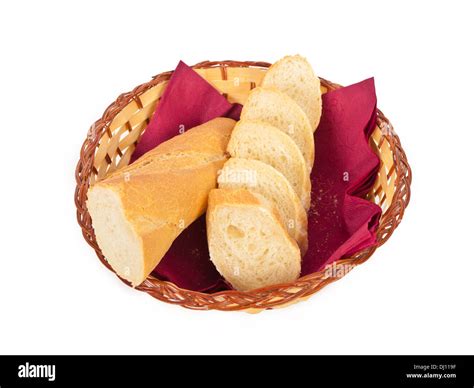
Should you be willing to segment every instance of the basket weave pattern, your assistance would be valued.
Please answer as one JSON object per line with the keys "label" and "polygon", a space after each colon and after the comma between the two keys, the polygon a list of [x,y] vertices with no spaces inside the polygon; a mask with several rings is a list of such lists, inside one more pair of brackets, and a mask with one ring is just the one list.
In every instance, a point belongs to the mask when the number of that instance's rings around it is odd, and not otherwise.
{"label": "basket weave pattern", "polygon": [[[182,289],[170,282],[162,281],[151,275],[136,289],[143,291],[160,300],[193,309],[243,310],[252,311],[284,306],[309,297],[320,289],[343,276],[353,268],[367,260],[377,248],[386,242],[401,221],[410,198],[411,171],[399,139],[388,120],[379,109],[377,115],[377,126],[370,139],[370,145],[381,161],[376,181],[366,198],[382,207],[382,214],[377,234],[377,245],[362,251],[350,257],[337,261],[332,268],[332,273],[343,274],[335,277],[325,270],[304,276],[292,283],[280,284],[246,292],[230,291],[208,294]],[[138,86],[130,92],[122,94],[105,111],[102,117],[91,126],[80,152],[80,158],[75,172],[77,185],[75,193],[75,201],[77,209],[77,219],[85,239],[93,247],[102,263],[108,268],[112,270],[98,247],[91,223],[91,219],[86,207],[87,191],[90,185],[129,163],[130,158],[141,135],[146,127],[165,88],[172,72],[165,72],[154,77],[151,81]],[[214,62],[204,61],[192,67],[222,93],[231,102],[243,103],[251,89],[258,86],[266,70],[271,64],[264,62],[218,61]],[[334,83],[321,79],[322,93],[341,87]]]}

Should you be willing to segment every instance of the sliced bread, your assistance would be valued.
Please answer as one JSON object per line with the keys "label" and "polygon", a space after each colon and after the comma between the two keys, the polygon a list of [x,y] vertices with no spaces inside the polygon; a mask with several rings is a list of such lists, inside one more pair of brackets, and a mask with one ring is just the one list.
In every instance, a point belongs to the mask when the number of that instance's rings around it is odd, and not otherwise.
{"label": "sliced bread", "polygon": [[289,236],[281,219],[273,204],[260,194],[251,192],[245,189],[213,189],[209,195],[207,217],[207,229],[210,257],[217,269],[234,288],[241,291],[245,291],[275,284],[294,281],[298,278],[301,268],[301,260],[300,251],[295,241]]}
{"label": "sliced bread", "polygon": [[314,160],[314,143],[313,132],[307,116],[295,101],[287,95],[280,91],[274,88],[262,88],[258,87],[250,92],[241,114],[241,120],[258,120],[266,122],[276,127],[291,137],[295,142],[302,153],[305,160],[308,171],[311,171]]}
{"label": "sliced bread", "polygon": [[302,153],[291,138],[287,134],[268,123],[261,121],[254,121],[245,119],[238,122],[234,128],[227,150],[232,157],[258,160],[268,164],[280,172],[286,177],[300,199],[305,210],[309,210],[311,186],[309,176]]}
{"label": "sliced bread", "polygon": [[287,56],[274,63],[265,74],[261,84],[262,87],[275,87],[290,96],[301,107],[308,117],[313,131],[315,131],[319,123],[322,111],[322,102],[320,84],[320,80],[315,74],[309,62],[303,57],[299,55]]}
{"label": "sliced bread", "polygon": [[268,200],[278,205],[277,210],[284,222],[287,231],[291,237],[295,239],[299,246],[302,256],[306,253],[308,244],[307,229],[307,214],[294,190],[284,175],[269,165],[260,161],[256,160],[237,158],[231,158],[225,164],[218,176],[218,188],[231,189],[244,188],[252,192],[258,193],[262,195]]}

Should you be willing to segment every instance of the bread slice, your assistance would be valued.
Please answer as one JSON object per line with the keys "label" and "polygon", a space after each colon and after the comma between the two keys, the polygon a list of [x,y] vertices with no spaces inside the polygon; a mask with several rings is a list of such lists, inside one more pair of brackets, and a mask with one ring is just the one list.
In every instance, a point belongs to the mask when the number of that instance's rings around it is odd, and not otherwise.
{"label": "bread slice", "polygon": [[218,176],[218,188],[231,189],[244,188],[254,193],[258,193],[262,195],[268,200],[277,205],[277,210],[283,221],[287,231],[291,237],[295,239],[299,246],[302,256],[306,253],[308,244],[307,229],[307,216],[299,198],[286,178],[278,171],[269,165],[260,161],[240,158],[231,158],[225,164]]}
{"label": "bread slice", "polygon": [[285,94],[277,89],[260,88],[256,88],[250,92],[242,111],[241,116],[241,120],[260,120],[268,123],[276,127],[281,130],[292,138],[302,153],[305,160],[308,171],[311,171],[314,160],[314,142],[313,133],[307,116],[294,100]]}
{"label": "bread slice", "polygon": [[315,74],[309,62],[303,57],[299,55],[287,56],[274,63],[265,74],[261,84],[262,87],[275,87],[290,96],[302,109],[308,117],[313,131],[318,127],[322,111],[322,102],[320,84],[320,80]]}
{"label": "bread slice", "polygon": [[217,269],[234,288],[241,291],[245,291],[279,283],[292,282],[298,278],[301,268],[301,258],[299,249],[296,243],[288,234],[273,204],[257,193],[253,193],[245,189],[215,189],[210,192],[209,197],[207,216],[207,229],[210,257]]}
{"label": "bread slice", "polygon": [[226,151],[228,141],[235,122],[230,119],[219,118],[192,129],[162,144],[129,166],[116,172],[91,187],[88,192],[87,206],[90,214],[98,245],[109,264],[119,276],[136,286],[143,282],[160,261],[177,236],[206,210],[208,194],[217,184],[217,174],[228,157]]}
{"label": "bread slice", "polygon": [[232,157],[259,160],[268,164],[280,172],[286,177],[300,199],[305,210],[309,209],[311,197],[311,185],[308,172],[302,153],[291,138],[285,133],[279,130],[275,127],[265,122],[248,120],[245,119],[238,122],[234,128],[227,150]]}

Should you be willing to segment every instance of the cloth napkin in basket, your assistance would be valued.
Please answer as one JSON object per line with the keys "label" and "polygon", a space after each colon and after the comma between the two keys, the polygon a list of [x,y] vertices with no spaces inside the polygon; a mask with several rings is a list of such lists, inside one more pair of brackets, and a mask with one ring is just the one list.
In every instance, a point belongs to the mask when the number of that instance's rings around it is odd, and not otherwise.
{"label": "cloth napkin in basket", "polygon": [[368,140],[376,125],[376,97],[374,79],[372,78],[356,84],[327,93],[323,97],[323,112],[320,124],[315,134],[315,164],[311,175],[312,191],[312,201],[308,221],[309,248],[302,262],[302,276],[322,269],[336,260],[373,245],[376,241],[376,231],[381,213],[381,208],[375,204],[363,199],[375,181],[380,162],[378,157],[370,148]]}

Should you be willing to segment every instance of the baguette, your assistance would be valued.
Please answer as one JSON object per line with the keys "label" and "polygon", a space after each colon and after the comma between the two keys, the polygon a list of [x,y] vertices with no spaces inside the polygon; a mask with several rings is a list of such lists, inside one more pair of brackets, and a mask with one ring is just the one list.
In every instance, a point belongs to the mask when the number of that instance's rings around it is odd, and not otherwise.
{"label": "baguette", "polygon": [[158,264],[177,236],[206,210],[208,195],[211,189],[216,188],[217,174],[227,159],[226,147],[236,121],[226,118],[218,118],[190,130],[163,143],[132,164],[112,174],[89,189],[87,204],[99,247],[108,262],[117,274],[135,286],[140,285]]}

